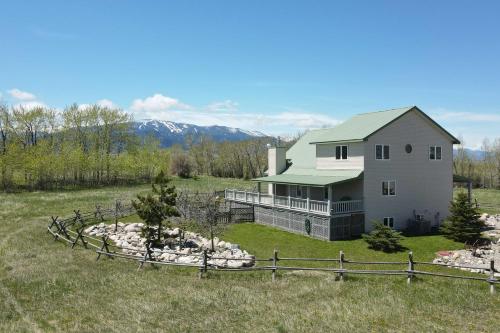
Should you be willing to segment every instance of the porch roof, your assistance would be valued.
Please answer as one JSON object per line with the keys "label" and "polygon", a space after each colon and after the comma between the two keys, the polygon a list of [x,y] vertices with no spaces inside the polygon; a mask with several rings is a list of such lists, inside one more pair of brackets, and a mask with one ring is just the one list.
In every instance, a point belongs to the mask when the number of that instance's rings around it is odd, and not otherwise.
{"label": "porch roof", "polygon": [[362,174],[363,170],[328,170],[306,169],[290,169],[281,174],[272,176],[256,178],[252,181],[262,182],[266,182],[288,184],[297,184],[304,185],[323,186],[346,181],[357,178]]}

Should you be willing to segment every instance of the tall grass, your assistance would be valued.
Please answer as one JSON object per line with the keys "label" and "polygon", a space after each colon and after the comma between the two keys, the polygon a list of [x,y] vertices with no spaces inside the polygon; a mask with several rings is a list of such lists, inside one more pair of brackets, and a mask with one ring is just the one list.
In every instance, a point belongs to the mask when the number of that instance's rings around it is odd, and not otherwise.
{"label": "tall grass", "polygon": [[[272,284],[270,273],[233,273],[211,272],[208,278],[199,280],[195,270],[175,267],[147,268],[138,271],[135,262],[105,259],[95,262],[96,254],[77,246],[73,251],[61,242],[54,242],[45,231],[49,215],[66,215],[76,208],[84,210],[93,209],[95,203],[112,203],[115,197],[133,198],[137,192],[148,190],[148,186],[139,186],[65,192],[0,194],[0,332],[69,332],[182,332],[207,331],[252,332],[326,331],[331,332],[366,331],[422,332],[437,331],[467,331],[490,332],[498,330],[500,322],[500,295],[489,296],[487,284],[434,278],[421,278],[408,287],[403,277],[349,276],[345,282],[336,281],[332,273],[280,272],[276,282]],[[256,225],[244,224],[230,228],[224,238],[238,243],[259,256],[270,256],[274,247],[278,247],[281,253],[317,256],[336,255],[340,247],[353,257],[381,255],[367,249],[361,241],[323,242]],[[456,245],[436,236],[406,239],[405,246],[418,248],[428,259],[436,249]],[[195,181],[176,180],[178,186],[199,187]],[[226,185],[239,186],[225,179]],[[221,179],[209,179],[220,185]],[[393,256],[406,256],[402,253]]]}

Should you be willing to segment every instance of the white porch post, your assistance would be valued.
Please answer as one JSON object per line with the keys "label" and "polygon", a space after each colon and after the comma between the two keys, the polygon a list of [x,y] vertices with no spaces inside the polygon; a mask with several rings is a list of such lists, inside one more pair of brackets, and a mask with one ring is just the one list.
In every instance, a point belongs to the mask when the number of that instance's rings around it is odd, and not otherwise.
{"label": "white porch post", "polygon": [[288,201],[288,207],[291,208],[291,196],[290,185],[287,185]]}
{"label": "white porch post", "polygon": [[310,209],[310,186],[307,186],[307,210],[309,213]]}
{"label": "white porch post", "polygon": [[326,186],[328,186],[328,203],[327,212],[329,216],[331,213],[332,199],[333,195],[333,191],[332,187],[333,187],[331,184]]}
{"label": "white porch post", "polygon": [[272,185],[272,206],[275,206],[275,195],[276,187],[274,183]]}

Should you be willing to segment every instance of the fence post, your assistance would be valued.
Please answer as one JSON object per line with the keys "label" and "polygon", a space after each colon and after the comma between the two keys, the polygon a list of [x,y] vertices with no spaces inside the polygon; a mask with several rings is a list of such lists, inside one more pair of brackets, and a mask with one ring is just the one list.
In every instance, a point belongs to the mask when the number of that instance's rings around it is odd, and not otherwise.
{"label": "fence post", "polygon": [[[344,255],[343,251],[340,251],[339,260],[339,267],[342,271],[344,268]],[[344,274],[345,273],[341,272],[339,274],[340,281],[343,281],[344,279]]]}
{"label": "fence post", "polygon": [[199,272],[199,278],[200,280],[203,276],[203,274],[207,272],[207,249],[204,249],[203,251],[202,260],[202,264],[200,265]]}
{"label": "fence post", "polygon": [[408,260],[408,271],[407,284],[410,284],[413,277],[414,266],[413,255],[413,254],[411,250],[408,255],[409,259]]}
{"label": "fence post", "polygon": [[275,248],[273,254],[273,263],[272,278],[273,283],[276,279],[277,264],[278,258],[278,252]]}
{"label": "fence post", "polygon": [[490,260],[490,275],[488,280],[490,284],[490,292],[491,294],[495,294],[495,279],[494,274],[495,270],[494,265],[494,259]]}
{"label": "fence post", "polygon": [[114,216],[115,232],[117,231],[118,223],[118,216],[119,204],[118,200],[115,200],[115,205]]}
{"label": "fence post", "polygon": [[100,259],[101,253],[104,250],[106,250],[106,254],[108,257],[109,258],[113,259],[113,258],[110,253],[107,241],[108,236],[103,235],[102,238],[102,245],[100,250],[98,253],[96,260],[97,261]]}

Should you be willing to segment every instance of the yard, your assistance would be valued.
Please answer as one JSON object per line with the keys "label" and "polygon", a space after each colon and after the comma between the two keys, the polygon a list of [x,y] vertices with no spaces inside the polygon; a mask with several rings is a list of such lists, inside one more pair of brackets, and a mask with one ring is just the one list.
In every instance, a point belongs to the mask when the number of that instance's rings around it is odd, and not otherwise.
{"label": "yard", "polygon": [[[228,331],[233,332],[264,331],[268,332],[313,331],[496,331],[500,323],[500,299],[499,295],[490,296],[487,283],[424,277],[408,286],[404,277],[351,276],[344,282],[336,281],[333,274],[314,272],[279,272],[277,281],[273,283],[269,272],[230,273],[211,272],[208,278],[199,280],[194,269],[170,267],[137,269],[136,263],[119,259],[95,261],[95,252],[78,247],[73,250],[61,242],[54,242],[46,232],[49,215],[70,215],[74,209],[91,210],[96,203],[112,203],[115,198],[131,199],[139,192],[149,190],[148,185],[61,192],[38,192],[0,195],[0,332],[49,331],[113,332],[160,331]],[[362,240],[324,242],[249,223],[232,226],[222,238],[237,243],[257,257],[269,258],[276,247],[281,256],[338,257],[338,252],[343,249],[348,259],[406,260],[407,253],[385,254],[369,250]],[[403,245],[414,251],[417,260],[431,261],[436,251],[462,247],[440,236],[405,238]],[[201,190],[216,187],[252,187],[249,182],[204,177],[197,180],[175,180],[177,186]],[[480,190],[474,193],[480,203],[489,201],[499,213],[500,191]]]}

